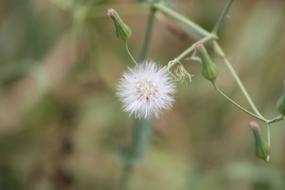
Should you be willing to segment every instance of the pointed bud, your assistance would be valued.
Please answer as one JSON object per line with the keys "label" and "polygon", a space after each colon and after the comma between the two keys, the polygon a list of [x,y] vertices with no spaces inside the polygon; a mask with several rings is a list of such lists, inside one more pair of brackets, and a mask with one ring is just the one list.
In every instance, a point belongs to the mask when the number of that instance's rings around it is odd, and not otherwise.
{"label": "pointed bud", "polygon": [[206,49],[202,43],[201,43],[196,46],[196,51],[197,49],[198,54],[202,61],[202,75],[208,80],[212,82],[216,82],[215,81],[218,75],[218,69],[216,65],[212,60],[209,55]]}
{"label": "pointed bud", "polygon": [[251,121],[249,124],[249,126],[252,130],[254,136],[255,142],[255,152],[257,157],[267,162],[269,161],[270,157],[270,148],[267,143],[266,143],[262,137],[261,130],[260,132],[260,127],[258,125],[255,121]]}
{"label": "pointed bud", "polygon": [[121,39],[125,42],[128,40],[131,35],[131,30],[127,24],[126,25],[122,19],[121,19],[119,15],[114,9],[110,8],[107,12],[107,16],[108,16],[113,20],[116,31],[116,33],[117,37]]}
{"label": "pointed bud", "polygon": [[284,82],[284,88],[282,96],[281,96],[277,102],[277,107],[279,112],[283,115],[285,115],[285,80]]}

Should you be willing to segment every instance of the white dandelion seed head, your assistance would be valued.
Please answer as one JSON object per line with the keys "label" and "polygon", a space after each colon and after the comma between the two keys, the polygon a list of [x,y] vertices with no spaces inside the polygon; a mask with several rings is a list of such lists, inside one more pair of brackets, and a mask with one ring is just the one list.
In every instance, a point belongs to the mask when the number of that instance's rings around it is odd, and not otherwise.
{"label": "white dandelion seed head", "polygon": [[173,96],[175,92],[175,85],[166,67],[159,67],[155,62],[151,61],[147,61],[137,65],[133,68],[129,68],[127,72],[124,73],[119,83],[117,90],[117,95],[120,101],[122,102],[124,111],[128,112],[136,118],[143,119],[141,118],[148,119],[153,117],[153,116],[157,118],[162,110],[169,109],[172,105],[174,101]]}

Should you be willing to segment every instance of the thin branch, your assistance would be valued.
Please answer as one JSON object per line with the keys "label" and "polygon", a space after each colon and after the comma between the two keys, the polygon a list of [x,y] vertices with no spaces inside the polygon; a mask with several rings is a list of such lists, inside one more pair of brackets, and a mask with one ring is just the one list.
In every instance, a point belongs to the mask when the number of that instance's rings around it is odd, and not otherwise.
{"label": "thin branch", "polygon": [[224,97],[230,102],[234,105],[239,109],[249,115],[263,122],[268,123],[266,122],[268,121],[263,118],[249,111],[240,105],[240,104],[236,102],[228,96],[213,83],[214,88]]}
{"label": "thin branch", "polygon": [[207,36],[209,36],[213,35],[199,25],[193,22],[184,16],[173,10],[169,8],[162,3],[155,3],[154,6],[156,8],[163,13],[184,24],[188,26],[191,30],[194,38],[199,39],[200,39]]}
{"label": "thin branch", "polygon": [[217,35],[218,31],[223,23],[225,19],[226,18],[231,6],[234,1],[235,0],[228,0],[227,3],[224,8],[223,11],[220,16],[212,32],[212,33]]}
{"label": "thin branch", "polygon": [[184,51],[178,56],[172,60],[170,62],[169,60],[168,66],[168,70],[170,69],[177,64],[180,63],[181,60],[194,51],[197,44],[202,43],[204,44],[205,43],[216,38],[215,36],[207,36],[205,37],[191,45],[191,46]]}
{"label": "thin branch", "polygon": [[278,116],[268,121],[268,124],[271,124],[279,122],[284,120],[285,118],[285,116],[281,115],[279,116]]}
{"label": "thin branch", "polygon": [[234,78],[238,85],[241,90],[252,108],[257,115],[264,120],[266,120],[265,118],[259,111],[252,100],[243,84],[240,79],[235,70],[225,55],[225,54],[219,44],[215,41],[213,43],[215,51],[223,58],[224,62],[228,68],[231,74]]}
{"label": "thin branch", "polygon": [[127,53],[131,59],[134,64],[137,65],[137,62],[133,56],[129,49],[128,43],[126,41],[125,46],[125,48]]}
{"label": "thin branch", "polygon": [[[136,119],[133,128],[133,135],[132,139],[133,141],[130,147],[130,151],[132,151],[132,155],[133,154],[137,156],[142,157],[147,146],[149,144],[151,131],[151,122],[148,120],[140,120]],[[146,32],[144,39],[143,45],[140,52],[139,59],[138,57],[139,62],[145,59],[149,46],[152,32],[153,28],[154,21],[156,9],[152,7],[151,6],[150,10]],[[132,161],[124,166],[117,189],[120,190],[124,190],[126,189],[133,171],[133,166],[134,162]]]}
{"label": "thin branch", "polygon": [[153,30],[154,18],[155,18],[156,8],[152,7],[151,6],[150,11],[148,18],[146,33],[145,34],[142,48],[141,49],[140,56],[139,54],[138,60],[141,61],[146,58],[148,48],[150,43],[152,30]]}

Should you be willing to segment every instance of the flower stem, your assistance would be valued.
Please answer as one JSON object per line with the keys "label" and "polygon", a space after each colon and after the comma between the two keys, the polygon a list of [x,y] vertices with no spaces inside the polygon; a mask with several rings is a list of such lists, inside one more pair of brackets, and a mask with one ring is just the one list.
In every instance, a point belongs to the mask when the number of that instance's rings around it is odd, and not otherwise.
{"label": "flower stem", "polygon": [[136,119],[134,123],[132,134],[132,144],[128,147],[128,151],[125,153],[129,154],[125,156],[127,157],[127,161],[124,165],[123,169],[117,189],[118,190],[123,190],[127,189],[127,186],[129,181],[132,174],[134,164],[135,164],[141,160],[142,160],[148,147],[150,140],[152,130],[151,123],[149,120],[140,120]]}
{"label": "flower stem", "polygon": [[271,139],[270,128],[270,124],[267,123],[266,127],[267,125],[267,138],[268,146],[270,149],[271,145]]}
{"label": "flower stem", "polygon": [[156,3],[155,2],[154,7],[163,13],[171,17],[176,20],[177,20],[186,25],[189,27],[194,38],[199,39],[200,39],[206,36],[210,36],[213,35],[206,30],[197,24],[193,22],[184,16],[173,10],[167,7],[165,4],[161,3]]}
{"label": "flower stem", "polygon": [[284,120],[285,118],[283,115],[280,115],[268,121],[268,124],[271,124],[279,122]]}
{"label": "flower stem", "polygon": [[[209,36],[213,35],[203,28],[185,17],[182,15],[171,9],[170,9],[163,4],[161,3],[157,3],[153,5],[159,10],[169,16],[183,23],[189,27],[193,32],[194,34],[198,34],[200,38],[202,37]],[[250,105],[254,112],[257,114],[258,118],[260,118],[264,121],[268,121],[266,119],[259,111],[252,100],[244,86],[233,67],[225,55],[225,54],[220,46],[217,41],[214,41],[213,44],[216,51],[223,59],[231,74],[234,78]],[[228,2],[228,8],[225,9],[224,14],[226,14],[232,2]],[[221,21],[217,22],[219,23],[222,22],[224,16],[221,16]],[[217,27],[218,29],[220,24]]]}
{"label": "flower stem", "polygon": [[126,51],[134,64],[137,65],[137,61],[136,60],[133,56],[129,49],[128,43],[126,41],[125,46]]}
{"label": "flower stem", "polygon": [[217,87],[215,83],[213,83],[214,88],[224,97],[231,103],[237,107],[239,109],[249,115],[263,122],[267,123],[267,120],[249,111],[243,107],[238,103],[225,94],[224,92]]}
{"label": "flower stem", "polygon": [[[177,20],[186,25],[190,28],[193,33],[193,37],[195,37],[199,39],[203,39],[207,41],[215,36],[217,39],[216,33],[217,33],[231,6],[234,0],[229,0],[224,9],[212,33],[209,32],[197,24],[188,19],[182,15],[171,9],[167,7],[162,3],[155,3],[154,6],[156,9],[169,16]],[[244,95],[249,104],[255,113],[250,112],[237,104],[233,101],[232,103],[238,107],[243,111],[256,118],[266,123],[270,122],[272,123],[279,122],[285,118],[279,118],[271,120],[267,120],[260,112],[257,108],[247,91],[239,77],[230,62],[227,58],[224,52],[216,40],[214,40],[213,45],[216,52],[223,58],[224,62]],[[188,54],[194,50],[194,46],[191,46],[176,58],[169,62],[168,68],[172,67],[176,64]],[[226,98],[231,101],[229,97]]]}
{"label": "flower stem", "polygon": [[253,110],[258,116],[258,117],[264,119],[262,120],[266,121],[266,119],[259,111],[252,100],[243,84],[237,74],[233,67],[225,55],[225,54],[222,49],[218,43],[219,42],[214,41],[213,43],[215,51],[223,58],[224,62],[229,70],[231,74],[237,83],[239,87],[243,93],[248,102]]}
{"label": "flower stem", "polygon": [[234,0],[228,0],[228,1],[223,10],[223,11],[220,16],[212,32],[212,33],[217,35],[218,31],[219,30],[227,15]]}
{"label": "flower stem", "polygon": [[122,173],[120,179],[119,184],[116,190],[122,190],[126,189],[128,181],[131,175],[132,171],[132,164],[128,164],[124,165]]}
{"label": "flower stem", "polygon": [[[124,166],[121,177],[120,178],[119,184],[117,189],[119,190],[123,190],[127,189],[127,186],[129,181],[132,174],[132,170],[134,162],[142,158],[144,155],[150,141],[151,131],[151,121],[147,120],[141,120],[135,119],[135,123],[133,127],[133,133],[132,140],[133,138],[130,148],[131,153],[134,157],[132,161]],[[144,37],[144,41],[140,53],[138,60],[140,62],[145,59],[148,49],[151,37],[156,9],[152,7],[151,6],[148,20],[147,27],[145,36]]]}
{"label": "flower stem", "polygon": [[267,144],[269,152],[267,157],[266,160],[268,163],[270,160],[270,156],[271,142],[271,131],[270,124],[267,123],[266,125],[267,129]]}
{"label": "flower stem", "polygon": [[154,21],[156,10],[156,8],[152,7],[151,6],[150,11],[148,18],[146,33],[145,34],[143,43],[138,60],[141,61],[146,58],[148,48],[150,43],[152,30],[153,30]]}
{"label": "flower stem", "polygon": [[184,51],[178,56],[172,60],[170,62],[169,60],[168,66],[168,70],[170,69],[177,64],[180,63],[181,60],[194,51],[197,44],[202,43],[206,43],[206,42],[216,38],[216,36],[212,35],[205,37],[193,44],[188,48]]}

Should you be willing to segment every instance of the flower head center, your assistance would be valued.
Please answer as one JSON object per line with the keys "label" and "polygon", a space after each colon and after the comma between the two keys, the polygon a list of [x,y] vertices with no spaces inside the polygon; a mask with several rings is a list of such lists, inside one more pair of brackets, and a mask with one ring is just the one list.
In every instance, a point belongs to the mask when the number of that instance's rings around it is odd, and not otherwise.
{"label": "flower head center", "polygon": [[139,81],[137,84],[136,89],[137,93],[140,98],[144,98],[144,99],[148,100],[152,97],[156,95],[157,91],[157,85],[151,80],[142,80],[144,81]]}

